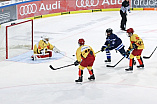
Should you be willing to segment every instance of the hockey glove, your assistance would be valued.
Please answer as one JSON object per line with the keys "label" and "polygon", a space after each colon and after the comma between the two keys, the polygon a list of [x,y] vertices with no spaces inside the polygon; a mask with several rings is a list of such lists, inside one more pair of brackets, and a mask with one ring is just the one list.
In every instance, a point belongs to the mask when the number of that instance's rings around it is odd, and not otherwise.
{"label": "hockey glove", "polygon": [[133,49],[137,49],[139,47],[134,43],[132,44],[133,48]]}
{"label": "hockey glove", "polygon": [[128,49],[126,52],[126,58],[128,58],[130,54],[130,51]]}
{"label": "hockey glove", "polygon": [[114,49],[114,46],[109,45],[108,48],[110,50]]}
{"label": "hockey glove", "polygon": [[79,63],[77,59],[74,63],[75,66],[79,65]]}
{"label": "hockey glove", "polygon": [[106,45],[104,46],[102,46],[101,50],[102,52],[108,47]]}

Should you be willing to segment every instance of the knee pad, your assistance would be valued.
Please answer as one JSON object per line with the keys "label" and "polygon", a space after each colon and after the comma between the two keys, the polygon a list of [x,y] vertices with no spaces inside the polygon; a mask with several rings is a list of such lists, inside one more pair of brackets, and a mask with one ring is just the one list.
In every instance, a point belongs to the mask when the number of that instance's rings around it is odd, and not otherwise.
{"label": "knee pad", "polygon": [[80,65],[79,64],[79,69],[83,70],[85,67],[84,67]]}
{"label": "knee pad", "polygon": [[88,71],[89,70],[92,70],[92,66],[87,66]]}
{"label": "knee pad", "polygon": [[128,58],[133,59],[135,56],[132,54],[130,54],[130,57]]}

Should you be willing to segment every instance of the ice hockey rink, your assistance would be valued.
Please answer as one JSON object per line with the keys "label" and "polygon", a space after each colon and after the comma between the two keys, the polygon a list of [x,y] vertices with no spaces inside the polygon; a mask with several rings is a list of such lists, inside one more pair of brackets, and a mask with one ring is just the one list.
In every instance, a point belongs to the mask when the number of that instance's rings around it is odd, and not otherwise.
{"label": "ice hockey rink", "polygon": [[[102,12],[86,13],[65,15],[34,20],[34,43],[36,43],[40,40],[42,35],[46,35],[50,38],[50,42],[63,52],[65,55],[53,54],[53,59],[34,62],[32,60],[22,61],[25,59],[18,58],[23,56],[23,54],[8,60],[0,61],[0,104],[156,104],[157,100],[157,58],[157,50],[150,59],[143,59],[145,67],[144,69],[137,69],[138,63],[136,59],[137,65],[135,65],[132,73],[125,72],[125,68],[128,68],[129,63],[129,59],[123,59],[115,68],[106,67],[107,64],[103,61],[106,59],[106,52],[100,52],[96,54],[96,59],[93,68],[96,79],[95,81],[88,81],[89,75],[87,69],[84,69],[83,80],[83,84],[76,84],[75,81],[78,77],[78,66],[71,66],[57,70],[52,70],[48,67],[51,65],[55,68],[61,67],[65,65],[73,64],[76,59],[74,56],[78,47],[78,38],[85,38],[85,44],[89,45],[93,48],[95,52],[99,51],[104,43],[106,38],[105,31],[108,28],[112,28],[114,33],[118,35],[121,38],[126,50],[129,46],[130,42],[129,38],[126,33],[120,30],[120,23],[121,19],[119,11],[112,11],[108,12]],[[145,47],[143,51],[142,56],[149,56],[157,45],[157,11],[131,11],[127,16],[127,28],[133,28],[138,35],[143,39]],[[112,61],[110,65],[116,64],[122,57],[118,51],[113,50],[111,51]],[[26,55],[27,59],[31,56]]]}

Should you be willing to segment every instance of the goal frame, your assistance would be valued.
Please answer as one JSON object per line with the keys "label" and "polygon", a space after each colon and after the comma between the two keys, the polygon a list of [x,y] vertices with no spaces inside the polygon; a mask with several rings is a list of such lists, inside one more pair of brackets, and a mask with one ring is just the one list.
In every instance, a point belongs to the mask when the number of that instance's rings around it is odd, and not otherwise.
{"label": "goal frame", "polygon": [[6,26],[6,59],[8,59],[8,28],[16,25],[22,24],[28,22],[32,22],[32,28],[31,26],[32,32],[31,30],[32,36],[32,40],[31,44],[32,42],[31,49],[32,51],[33,49],[33,34],[34,36],[33,31],[33,20],[31,19],[29,20],[28,20],[17,23]]}

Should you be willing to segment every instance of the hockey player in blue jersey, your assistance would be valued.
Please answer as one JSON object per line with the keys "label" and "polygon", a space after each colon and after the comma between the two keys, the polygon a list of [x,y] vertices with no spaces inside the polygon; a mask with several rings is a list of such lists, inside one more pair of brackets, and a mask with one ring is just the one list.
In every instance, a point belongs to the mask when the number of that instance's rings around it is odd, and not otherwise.
{"label": "hockey player in blue jersey", "polygon": [[107,62],[111,62],[111,55],[110,50],[116,49],[115,50],[120,52],[122,56],[126,56],[126,52],[125,51],[124,46],[121,39],[116,35],[114,34],[112,29],[111,28],[107,28],[109,29],[106,29],[106,33],[107,35],[105,44],[104,44],[101,49],[102,53],[104,51],[106,51],[107,60],[104,61]]}

